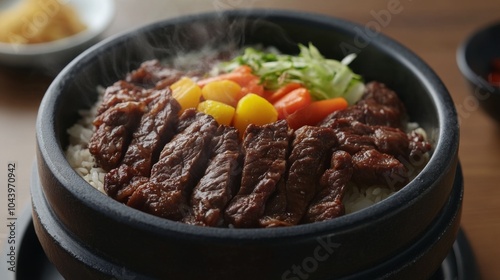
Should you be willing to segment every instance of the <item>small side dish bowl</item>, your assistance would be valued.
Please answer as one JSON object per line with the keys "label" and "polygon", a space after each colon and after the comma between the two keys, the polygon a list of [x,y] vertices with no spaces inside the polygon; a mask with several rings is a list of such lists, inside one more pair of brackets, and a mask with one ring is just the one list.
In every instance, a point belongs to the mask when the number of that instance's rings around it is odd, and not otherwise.
{"label": "small side dish bowl", "polygon": [[[73,8],[86,28],[85,30],[74,35],[62,38],[57,40],[44,43],[28,44],[15,44],[0,42],[0,64],[18,67],[31,67],[51,70],[56,73],[75,57],[94,44],[98,42],[100,35],[104,32],[111,22],[114,16],[115,5],[113,0],[75,0],[71,1],[64,1]],[[47,7],[40,7],[40,12],[35,14],[32,18],[20,19],[25,21],[33,26],[39,22],[43,23],[58,9],[59,1],[47,1]],[[11,8],[19,3],[7,3],[10,2],[21,2],[19,1],[7,1],[0,6],[4,10]]]}
{"label": "small side dish bowl", "polygon": [[468,36],[459,47],[457,53],[457,62],[460,70],[470,87],[472,95],[477,101],[486,113],[498,122],[500,122],[500,84],[496,84],[489,81],[489,76],[495,71],[500,78],[500,22],[496,22],[480,28]]}
{"label": "small side dish bowl", "polygon": [[[37,167],[32,184],[33,220],[38,237],[48,257],[65,277],[74,279],[251,279],[329,279],[359,275],[361,279],[388,278],[399,279],[426,278],[439,268],[452,245],[458,230],[462,192],[461,178],[456,179],[458,162],[459,130],[454,104],[447,90],[433,71],[420,59],[406,48],[381,34],[366,40],[360,38],[360,25],[321,15],[279,10],[238,10],[234,11],[186,16],[156,23],[101,42],[88,50],[71,62],[55,79],[43,99],[37,121]],[[200,227],[171,221],[144,213],[113,200],[92,187],[72,169],[65,157],[65,150],[69,141],[67,131],[79,118],[78,111],[90,108],[97,100],[97,87],[110,85],[147,60],[169,58],[186,50],[200,50],[206,46],[216,47],[224,44],[273,46],[285,53],[297,53],[297,43],[307,44],[313,43],[325,56],[338,59],[353,51],[358,55],[350,66],[367,81],[379,80],[396,91],[407,108],[410,119],[424,128],[433,147],[428,163],[416,177],[395,194],[368,208],[328,221],[280,228],[248,229]],[[429,244],[440,243],[433,249],[414,248],[414,244]],[[411,261],[401,263],[397,257],[404,255]],[[416,252],[412,258],[404,252]],[[408,168],[415,167],[410,161]],[[383,263],[399,265],[394,267]]]}

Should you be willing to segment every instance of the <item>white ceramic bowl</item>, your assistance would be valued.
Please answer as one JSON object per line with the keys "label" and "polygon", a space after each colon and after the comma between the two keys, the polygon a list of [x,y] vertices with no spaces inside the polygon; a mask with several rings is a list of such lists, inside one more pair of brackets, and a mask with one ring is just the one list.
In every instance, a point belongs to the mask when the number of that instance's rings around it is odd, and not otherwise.
{"label": "white ceramic bowl", "polygon": [[[83,23],[87,25],[87,29],[77,34],[51,42],[25,45],[21,44],[12,44],[0,42],[0,64],[5,65],[23,67],[31,67],[47,69],[56,71],[64,66],[72,59],[84,50],[97,42],[99,37],[106,29],[109,25],[114,15],[115,5],[113,0],[67,0],[58,2],[71,4],[75,9]],[[7,9],[21,0],[4,0],[0,2],[0,11]]]}

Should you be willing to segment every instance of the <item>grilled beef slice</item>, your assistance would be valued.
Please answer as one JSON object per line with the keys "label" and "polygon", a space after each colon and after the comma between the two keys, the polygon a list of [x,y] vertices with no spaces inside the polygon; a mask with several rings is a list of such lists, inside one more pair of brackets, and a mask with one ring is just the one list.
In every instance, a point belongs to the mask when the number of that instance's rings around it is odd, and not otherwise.
{"label": "grilled beef slice", "polygon": [[[306,210],[307,206],[316,194],[319,189],[319,179],[326,169],[330,158],[332,149],[336,143],[336,138],[334,132],[331,128],[307,126],[295,130],[291,153],[288,160],[289,166],[285,188],[278,188],[277,192],[271,200],[267,203],[266,216],[261,219],[260,224],[265,227],[288,225],[298,224]],[[285,211],[279,207],[272,204],[287,205]],[[280,201],[284,197],[286,198],[286,202]],[[283,191],[287,194],[279,193]]]}
{"label": "grilled beef slice", "polygon": [[122,80],[116,82],[112,85],[106,88],[103,97],[102,101],[99,106],[97,113],[98,115],[102,113],[108,109],[119,103],[132,101],[149,103],[149,98],[151,94],[151,91],[127,82]]}
{"label": "grilled beef slice", "polygon": [[93,123],[96,128],[89,142],[89,151],[94,157],[98,165],[102,167],[104,170],[109,171],[118,166],[121,161],[132,138],[132,134],[136,129],[140,121],[142,115],[146,109],[146,105],[142,102],[129,101],[116,104],[97,116]]}
{"label": "grilled beef slice", "polygon": [[330,127],[334,130],[338,140],[338,148],[346,151],[352,154],[354,154],[362,150],[371,149],[376,149],[381,152],[396,156],[401,156],[408,159],[410,153],[408,135],[399,129],[386,126],[368,125],[362,123],[348,118],[340,118],[330,122],[328,127]]}
{"label": "grilled beef slice", "polygon": [[380,82],[371,82],[366,85],[365,93],[356,104],[345,109],[332,113],[319,124],[321,126],[329,126],[328,123],[339,118],[350,118],[365,124],[370,125],[388,126],[402,129],[403,131],[405,128],[407,119],[405,107],[395,92],[390,89]]}
{"label": "grilled beef slice", "polygon": [[168,79],[167,83],[171,84],[178,80],[185,74],[178,70],[173,69],[162,66],[159,60],[153,59],[154,60],[149,60],[142,63],[139,68],[129,73],[126,78],[126,81],[144,87],[148,88],[152,87],[161,80]]}
{"label": "grilled beef slice", "polygon": [[235,193],[236,189],[239,185],[241,166],[239,161],[240,155],[240,144],[238,132],[235,128],[227,126],[219,126],[216,137],[213,138],[213,146],[210,160],[204,175],[193,190],[190,201],[194,213],[185,219],[185,222],[205,226],[222,226],[224,223],[223,213],[225,208]]}
{"label": "grilled beef slice", "polygon": [[388,154],[382,153],[375,149],[370,149],[368,150],[364,150],[352,155],[352,159],[354,171],[353,180],[360,185],[382,185],[392,187],[398,189],[405,185],[409,181],[409,177],[407,167],[401,162],[393,156]]}
{"label": "grilled beef slice", "polygon": [[407,134],[409,141],[409,147],[410,151],[409,155],[409,159],[412,163],[418,167],[423,167],[419,166],[425,164],[424,158],[427,152],[431,151],[431,146],[429,142],[427,142],[422,134],[416,131],[412,131]]}
{"label": "grilled beef slice", "polygon": [[178,115],[181,108],[179,103],[172,97],[169,89],[165,89],[157,92],[158,96],[150,105],[149,111],[143,115],[138,129],[134,132],[132,141],[126,153],[122,163],[127,165],[136,170],[140,175],[149,176],[152,165],[156,162],[163,147],[174,136],[175,130],[178,120]]}
{"label": "grilled beef slice", "polygon": [[261,126],[251,125],[248,126],[244,136],[243,146],[244,160],[241,183],[241,186],[237,194],[231,201],[225,211],[225,218],[227,222],[235,227],[254,227],[258,225],[258,220],[263,216],[267,200],[275,190],[278,183],[284,175],[286,170],[286,161],[291,133],[285,120]]}
{"label": "grilled beef slice", "polygon": [[[153,164],[157,162],[161,150],[167,142],[171,140],[176,130],[180,108],[179,103],[172,97],[169,89],[156,91],[154,100],[149,105],[149,109],[142,117],[138,128],[133,134],[131,142],[119,167],[112,170],[105,175],[104,188],[108,195],[125,203],[128,197],[119,191],[126,187],[132,178],[136,176],[149,177],[151,170]],[[131,190],[129,189],[125,192],[130,194]]]}
{"label": "grilled beef slice", "polygon": [[193,188],[197,183],[205,171],[207,163],[209,159],[211,141],[215,134],[218,127],[217,123],[212,117],[205,114],[196,112],[193,108],[185,111],[181,117],[179,122],[183,122],[187,119],[191,120],[191,124],[168,143],[165,146],[161,152],[159,161],[153,165],[149,182],[138,187],[127,202],[128,205],[154,215],[177,221],[182,219],[189,214],[191,210],[188,204],[188,198]]}
{"label": "grilled beef slice", "polygon": [[334,152],[331,158],[331,166],[321,177],[320,183],[321,189],[308,207],[305,215],[303,219],[303,223],[309,223],[326,220],[338,217],[345,214],[345,208],[342,202],[348,181],[350,181],[353,174],[353,166],[350,154],[344,151],[339,150]]}
{"label": "grilled beef slice", "polygon": [[201,76],[202,72],[198,70],[191,70],[187,72],[179,69],[163,66],[160,61],[156,59],[147,61],[143,62],[140,67],[133,71],[128,74],[126,78],[126,81],[137,85],[146,88],[150,88],[163,89],[167,88],[175,82],[184,76],[191,77]]}

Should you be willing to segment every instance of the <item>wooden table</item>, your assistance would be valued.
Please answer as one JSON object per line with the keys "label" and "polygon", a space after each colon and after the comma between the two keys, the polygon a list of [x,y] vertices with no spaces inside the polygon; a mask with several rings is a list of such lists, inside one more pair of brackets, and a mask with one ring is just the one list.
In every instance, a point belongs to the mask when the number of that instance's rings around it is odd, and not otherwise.
{"label": "wooden table", "polygon": [[[116,0],[117,8],[116,17],[104,37],[156,20],[204,11],[249,7],[283,8],[321,13],[347,19],[368,27],[378,21],[379,31],[397,40],[411,49],[427,62],[439,75],[449,90],[457,107],[461,124],[460,157],[465,179],[465,197],[462,218],[462,227],[470,240],[483,279],[500,279],[500,243],[497,239],[500,235],[500,160],[500,125],[494,122],[480,110],[470,97],[470,92],[458,69],[455,58],[457,46],[469,33],[486,24],[499,19],[500,5],[499,0],[442,0],[438,1],[422,0],[383,0],[319,1],[286,0],[272,1],[254,0],[174,1],[154,0],[142,1]],[[29,203],[30,170],[35,159],[35,121],[39,103],[52,78],[34,70],[0,67],[0,179],[0,220],[0,241],[5,240],[7,236],[6,225],[6,180],[8,162],[15,162],[17,177],[17,214]]]}

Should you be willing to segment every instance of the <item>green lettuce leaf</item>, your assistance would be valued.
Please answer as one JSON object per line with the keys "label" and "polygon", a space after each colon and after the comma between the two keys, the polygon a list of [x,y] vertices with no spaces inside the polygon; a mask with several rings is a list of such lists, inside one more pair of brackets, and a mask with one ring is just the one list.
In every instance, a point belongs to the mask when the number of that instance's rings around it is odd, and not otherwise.
{"label": "green lettuce leaf", "polygon": [[355,54],[351,54],[347,56],[341,61],[326,58],[320,53],[316,47],[311,44],[307,46],[299,44],[299,54],[295,56],[273,52],[266,52],[253,48],[249,47],[245,49],[242,55],[236,57],[230,61],[219,64],[219,69],[225,72],[229,72],[242,65],[247,65],[251,67],[255,75],[259,76],[263,85],[267,89],[274,90],[290,82],[298,82],[303,84],[308,89],[315,100],[327,99],[337,97],[344,97],[350,104],[354,104],[362,95],[364,91],[364,83],[362,77],[351,70],[347,65],[355,58]]}

